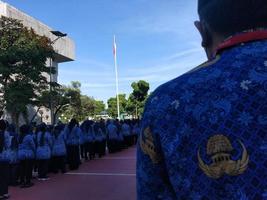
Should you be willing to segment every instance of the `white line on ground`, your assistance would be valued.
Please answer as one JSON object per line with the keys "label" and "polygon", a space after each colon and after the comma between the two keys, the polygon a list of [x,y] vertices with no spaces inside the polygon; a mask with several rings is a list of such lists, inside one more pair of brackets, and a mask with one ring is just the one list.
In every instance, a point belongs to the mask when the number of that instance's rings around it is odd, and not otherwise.
{"label": "white line on ground", "polygon": [[136,157],[104,157],[102,158],[98,158],[101,160],[136,160]]}
{"label": "white line on ground", "polygon": [[136,176],[136,174],[132,174],[120,173],[75,173],[69,172],[71,173],[65,173],[68,175],[79,175],[94,176]]}

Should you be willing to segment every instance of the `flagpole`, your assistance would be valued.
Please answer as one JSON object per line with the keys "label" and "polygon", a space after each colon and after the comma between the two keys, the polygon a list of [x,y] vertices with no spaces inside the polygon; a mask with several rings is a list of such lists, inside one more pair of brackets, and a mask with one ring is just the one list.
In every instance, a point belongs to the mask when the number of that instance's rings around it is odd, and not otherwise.
{"label": "flagpole", "polygon": [[116,88],[117,104],[117,112],[118,118],[120,121],[120,112],[119,97],[119,93],[118,78],[118,73],[117,58],[117,51],[116,42],[116,38],[114,34],[114,42],[113,46],[114,45],[113,49],[114,53],[114,63],[115,67],[116,81]]}

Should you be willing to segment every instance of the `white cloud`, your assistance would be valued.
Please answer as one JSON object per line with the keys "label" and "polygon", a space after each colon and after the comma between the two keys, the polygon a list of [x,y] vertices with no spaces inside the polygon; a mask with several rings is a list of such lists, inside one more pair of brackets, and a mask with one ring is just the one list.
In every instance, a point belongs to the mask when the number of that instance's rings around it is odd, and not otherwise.
{"label": "white cloud", "polygon": [[95,68],[97,68],[108,69],[112,67],[112,65],[99,61],[91,59],[86,58],[88,59],[81,58],[83,59],[79,59],[78,62],[83,65],[88,66]]}
{"label": "white cloud", "polygon": [[179,75],[186,72],[194,67],[198,66],[202,62],[204,62],[205,55],[204,51],[199,48],[194,48],[192,49],[188,49],[177,53],[166,57],[160,60],[156,65],[140,67],[138,68],[130,67],[129,71],[128,69],[127,71],[132,74],[133,73],[141,75],[146,75],[150,74],[151,77],[153,75],[151,74],[168,73],[173,70],[172,74],[176,74]]}
{"label": "white cloud", "polygon": [[[202,62],[205,55],[201,48],[192,48],[190,49],[186,49],[182,51],[163,58],[159,58],[158,61],[154,62],[158,64],[148,64],[142,67],[128,67],[123,70],[119,71],[119,82],[121,91],[125,91],[127,92],[131,90],[130,86],[133,81],[145,80],[155,87],[184,73],[197,66]],[[108,67],[110,68],[100,69],[86,69],[78,71],[73,70],[69,70],[65,67],[61,72],[61,83],[65,83],[64,81],[69,75],[74,80],[80,80],[82,84],[82,91],[89,92],[87,91],[100,93],[100,91],[105,94],[105,90],[109,90],[113,91],[115,87],[115,76],[113,66]],[[96,60],[95,63],[99,63]]]}
{"label": "white cloud", "polygon": [[193,48],[182,51],[177,53],[165,58],[167,60],[181,59],[181,58],[185,56],[189,56],[193,54],[194,53],[199,53],[203,52],[203,49],[200,47],[195,47],[197,48]]}
{"label": "white cloud", "polygon": [[60,74],[61,78],[63,76],[80,77],[78,78],[87,77],[94,77],[101,76],[103,79],[103,77],[107,77],[110,76],[110,73],[107,72],[102,70],[93,70],[89,68],[87,68],[76,70],[70,70],[66,68],[62,69],[60,69]]}
{"label": "white cloud", "polygon": [[151,74],[153,75],[149,74],[146,74],[148,75],[140,76],[136,75],[132,76],[125,76],[120,78],[120,82],[130,82],[140,80],[148,80],[146,81],[154,80],[158,78],[158,76]]}
{"label": "white cloud", "polygon": [[114,84],[110,83],[102,83],[104,84],[100,83],[84,83],[83,85],[82,83],[82,88],[102,88],[115,87],[115,82]]}
{"label": "white cloud", "polygon": [[[136,34],[162,34],[171,33],[179,37],[188,35],[188,30],[194,30],[193,21],[198,19],[197,10],[190,14],[189,16],[188,13],[192,12],[192,7],[196,7],[196,2],[190,1],[179,1],[175,0],[173,1],[168,1],[168,4],[164,1],[158,1],[147,7],[146,11],[143,11],[138,15],[128,18],[127,18],[118,25],[119,29],[123,32],[128,32]],[[191,24],[191,26],[187,25]]]}

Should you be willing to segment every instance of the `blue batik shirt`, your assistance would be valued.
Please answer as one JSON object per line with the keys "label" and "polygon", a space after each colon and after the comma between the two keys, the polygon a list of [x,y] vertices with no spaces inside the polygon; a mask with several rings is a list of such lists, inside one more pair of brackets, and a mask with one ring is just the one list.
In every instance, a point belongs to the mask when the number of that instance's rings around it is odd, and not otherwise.
{"label": "blue batik shirt", "polygon": [[92,126],[90,126],[87,131],[86,129],[82,130],[82,137],[84,138],[84,142],[87,143],[92,142],[96,139],[95,138],[94,132]]}
{"label": "blue batik shirt", "polygon": [[64,130],[64,132],[66,139],[66,143],[67,145],[74,146],[82,144],[82,141],[81,137],[82,139],[82,134],[81,130],[78,126],[74,126],[71,131],[69,129],[67,125]]}
{"label": "blue batik shirt", "polygon": [[91,129],[90,127],[86,133],[86,142],[94,142],[95,140],[95,131],[94,133],[92,126]]}
{"label": "blue batik shirt", "polygon": [[39,160],[46,160],[51,158],[52,141],[52,138],[50,133],[49,132],[45,132],[44,135],[44,143],[42,146],[41,142],[43,132],[42,134],[42,132],[38,132],[37,135],[37,142],[36,159]]}
{"label": "blue batik shirt", "polygon": [[111,123],[107,126],[107,133],[109,140],[118,140],[118,129],[116,125],[115,126],[113,122]]}
{"label": "blue batik shirt", "polygon": [[224,50],[212,61],[161,86],[152,94],[147,103],[142,122],[142,129],[138,144],[137,157],[137,193],[140,200],[168,199],[191,200],[267,200],[267,40],[261,40],[247,43]]}
{"label": "blue batik shirt", "polygon": [[[4,144],[2,152],[0,152],[0,162],[9,162],[10,160],[10,144],[11,146],[10,140],[10,136],[8,132],[6,130],[4,133]],[[1,134],[3,134],[2,132]]]}
{"label": "blue batik shirt", "polygon": [[18,142],[16,136],[12,135],[14,136],[10,136],[10,141],[9,156],[10,156],[9,163],[12,164],[17,164],[19,163],[18,156],[18,146],[14,145],[13,147],[12,145],[12,141],[17,144]]}
{"label": "blue batik shirt", "polygon": [[34,140],[34,136],[32,134],[28,134],[23,138],[22,143],[19,143],[18,150],[18,158],[19,160],[23,160],[34,159],[35,157],[36,146]]}
{"label": "blue batik shirt", "polygon": [[128,124],[124,123],[123,123],[121,127],[121,132],[123,136],[129,136],[131,133],[131,128]]}
{"label": "blue batik shirt", "polygon": [[52,138],[53,143],[52,148],[52,156],[65,156],[67,152],[66,151],[66,136],[62,130],[57,137],[54,134]]}

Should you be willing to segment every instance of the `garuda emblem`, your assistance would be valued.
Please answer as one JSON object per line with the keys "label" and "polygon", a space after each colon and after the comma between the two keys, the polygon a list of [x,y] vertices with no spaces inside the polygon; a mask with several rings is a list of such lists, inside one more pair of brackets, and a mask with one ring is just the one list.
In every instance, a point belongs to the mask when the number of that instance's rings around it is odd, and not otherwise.
{"label": "garuda emblem", "polygon": [[244,145],[240,140],[239,142],[242,147],[243,151],[242,156],[239,160],[235,161],[231,159],[231,154],[233,150],[233,149],[232,145],[230,141],[226,136],[222,135],[215,135],[208,140],[207,149],[207,153],[210,157],[211,155],[212,163],[213,164],[209,165],[205,164],[200,155],[200,151],[198,151],[198,156],[199,166],[204,173],[209,177],[214,179],[218,179],[225,175],[233,176],[237,176],[243,174],[246,170],[248,166],[249,161],[249,157],[248,153]]}
{"label": "garuda emblem", "polygon": [[153,138],[152,133],[150,127],[147,127],[143,132],[142,136],[141,134],[140,137],[140,144],[141,150],[142,150],[144,154],[148,155],[154,164],[155,164],[159,163],[161,159],[157,152],[155,147]]}

